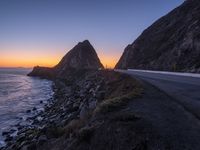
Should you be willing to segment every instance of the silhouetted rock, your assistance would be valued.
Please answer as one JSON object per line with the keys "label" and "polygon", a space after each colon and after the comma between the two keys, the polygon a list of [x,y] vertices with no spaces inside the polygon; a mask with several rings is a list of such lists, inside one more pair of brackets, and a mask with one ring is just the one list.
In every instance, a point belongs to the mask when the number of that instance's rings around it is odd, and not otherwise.
{"label": "silhouetted rock", "polygon": [[196,72],[200,72],[200,0],[186,0],[182,5],[175,9],[171,12],[157,21],[143,32],[139,38],[130,45],[127,46],[122,56],[117,64],[115,68],[122,69],[132,68],[141,69],[159,70],[180,71]]}
{"label": "silhouetted rock", "polygon": [[76,70],[87,69],[96,69],[103,68],[103,66],[100,61],[95,50],[88,40],[84,40],[86,41],[80,42],[65,55],[59,63],[59,64],[55,66],[55,68],[56,72],[60,75],[64,75],[68,71],[76,69]]}
{"label": "silhouetted rock", "polygon": [[44,78],[53,79],[55,76],[54,69],[53,68],[43,67],[37,66],[33,68],[32,72],[29,73],[28,76],[32,76]]}
{"label": "silhouetted rock", "polygon": [[27,75],[32,76],[37,76],[45,78],[56,78],[54,77],[64,78],[69,76],[69,74],[72,74],[80,70],[89,70],[103,68],[103,66],[100,61],[95,50],[88,40],[86,40],[84,41],[79,43],[65,55],[59,63],[55,67],[51,68],[43,67],[38,67],[40,66],[34,67],[34,68],[32,72]]}

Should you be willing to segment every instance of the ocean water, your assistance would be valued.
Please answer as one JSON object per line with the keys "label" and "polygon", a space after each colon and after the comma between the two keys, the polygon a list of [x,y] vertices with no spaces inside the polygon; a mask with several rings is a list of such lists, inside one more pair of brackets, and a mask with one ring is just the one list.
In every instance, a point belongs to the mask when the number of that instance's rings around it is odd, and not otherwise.
{"label": "ocean water", "polygon": [[[15,126],[17,124],[28,124],[28,122],[26,122],[26,118],[35,114],[31,113],[27,113],[27,110],[32,110],[34,107],[38,109],[36,110],[41,110],[45,107],[44,106],[52,96],[53,95],[52,86],[52,82],[48,80],[30,77],[26,76],[27,73],[31,71],[31,69],[25,69],[21,68],[15,69],[4,69],[0,68],[0,147],[4,145],[4,139],[2,135],[2,132],[6,131],[11,128]],[[43,103],[40,102],[42,101]]]}

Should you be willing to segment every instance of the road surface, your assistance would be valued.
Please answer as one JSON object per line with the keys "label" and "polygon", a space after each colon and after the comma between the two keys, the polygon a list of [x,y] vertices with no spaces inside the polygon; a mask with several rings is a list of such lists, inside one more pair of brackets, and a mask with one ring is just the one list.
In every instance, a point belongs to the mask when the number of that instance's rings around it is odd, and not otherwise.
{"label": "road surface", "polygon": [[[161,149],[184,150],[200,150],[200,79],[198,75],[195,77],[191,77],[188,75],[178,75],[163,73],[158,73],[134,70],[116,70],[116,71],[128,74],[133,76],[141,80],[144,86],[144,94],[142,100],[141,98],[135,99],[128,105],[130,110],[136,113],[142,117],[144,122],[148,122],[149,125],[144,128],[146,128],[146,132],[149,136],[150,146],[152,142],[152,149]],[[158,145],[155,148],[155,142]]]}
{"label": "road surface", "polygon": [[185,109],[191,113],[200,120],[200,76],[196,75],[196,77],[191,77],[188,75],[184,76],[186,75],[180,73],[173,75],[169,72],[169,74],[167,74],[167,72],[162,73],[156,72],[154,73],[153,71],[148,72],[136,70],[118,70],[118,71],[132,75],[133,75],[145,81],[146,81],[155,86],[166,93],[170,96],[178,103],[184,107]]}

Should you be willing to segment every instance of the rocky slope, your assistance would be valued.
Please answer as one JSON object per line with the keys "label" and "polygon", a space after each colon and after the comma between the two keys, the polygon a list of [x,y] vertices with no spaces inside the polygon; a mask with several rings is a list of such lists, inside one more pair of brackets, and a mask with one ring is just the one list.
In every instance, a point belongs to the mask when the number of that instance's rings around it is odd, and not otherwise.
{"label": "rocky slope", "polygon": [[56,66],[52,68],[40,67],[39,66],[35,67],[34,68],[32,72],[27,75],[32,76],[37,76],[45,78],[53,78],[57,77],[61,78],[65,78],[73,72],[77,70],[83,70],[88,69],[86,70],[103,68],[103,66],[100,61],[95,50],[88,40],[84,40],[86,41],[80,42],[65,55],[62,59]]}
{"label": "rocky slope", "polygon": [[70,68],[75,69],[96,69],[103,68],[103,66],[100,61],[95,50],[88,40],[86,40],[84,41],[79,43],[62,58],[62,59],[54,68],[61,74],[65,72]]}
{"label": "rocky slope", "polygon": [[43,150],[47,149],[52,150],[87,150],[92,149],[101,150],[103,149],[108,150],[121,149],[119,150],[131,149],[134,145],[136,150],[139,148],[143,150],[145,138],[146,137],[135,132],[129,132],[133,126],[140,118],[132,112],[129,112],[126,106],[129,101],[136,97],[141,97],[142,89],[140,82],[126,75],[125,75],[111,71],[107,71],[103,70],[99,71],[90,70],[84,71],[82,70],[78,75],[74,74],[74,78],[73,83],[69,82],[64,82],[56,79],[54,87],[55,94],[52,102],[46,105],[45,111],[31,118],[26,118],[34,123],[27,126],[17,126],[18,132],[16,137],[12,137],[9,133],[13,131],[6,132],[4,136],[6,137],[7,145],[3,150]]}
{"label": "rocky slope", "polygon": [[179,71],[196,72],[200,72],[200,0],[187,0],[180,6],[172,11],[168,14],[157,21],[143,32],[136,41],[126,47],[124,52],[122,56],[117,64],[115,68],[122,69],[130,68],[143,69],[156,70]]}

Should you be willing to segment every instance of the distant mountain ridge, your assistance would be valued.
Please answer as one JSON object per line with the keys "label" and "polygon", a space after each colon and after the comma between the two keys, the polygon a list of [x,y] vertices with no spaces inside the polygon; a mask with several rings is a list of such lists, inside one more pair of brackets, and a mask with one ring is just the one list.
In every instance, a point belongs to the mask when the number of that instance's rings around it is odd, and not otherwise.
{"label": "distant mountain ridge", "polygon": [[35,66],[31,73],[27,74],[30,76],[38,76],[44,78],[53,78],[57,76],[58,77],[64,78],[71,70],[76,70],[91,69],[95,69],[104,68],[95,50],[88,40],[84,40],[86,41],[80,42],[66,54],[56,66],[52,68]]}
{"label": "distant mountain ridge", "polygon": [[143,32],[134,42],[126,47],[123,54],[120,59],[115,68],[120,69],[134,68],[137,69],[160,70],[171,71],[200,72],[200,0],[186,0],[183,4],[172,11],[157,21]]}

